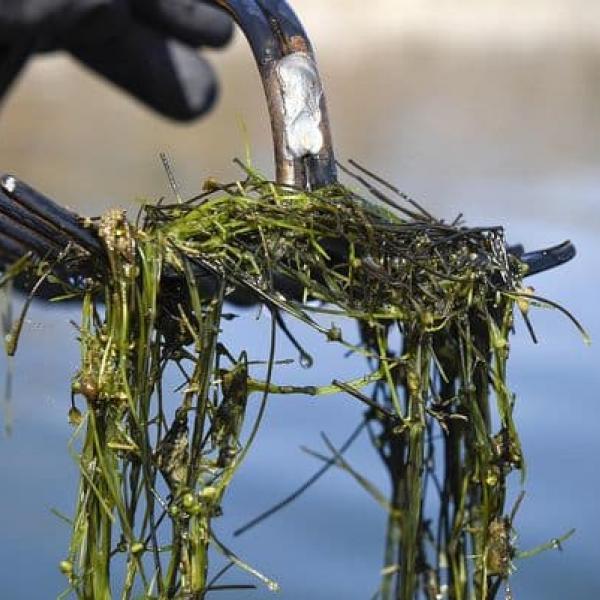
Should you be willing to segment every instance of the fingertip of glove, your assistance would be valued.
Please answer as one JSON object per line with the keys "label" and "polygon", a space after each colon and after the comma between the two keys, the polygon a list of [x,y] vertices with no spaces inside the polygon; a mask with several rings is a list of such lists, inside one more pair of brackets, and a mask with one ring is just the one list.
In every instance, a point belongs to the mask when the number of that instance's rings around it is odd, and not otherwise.
{"label": "fingertip of glove", "polygon": [[191,49],[176,42],[172,42],[169,46],[169,53],[172,59],[172,64],[176,75],[177,85],[169,96],[169,101],[158,107],[161,113],[169,118],[181,122],[188,122],[198,118],[209,112],[214,106],[219,96],[219,84],[213,69],[208,62]]}
{"label": "fingertip of glove", "polygon": [[168,105],[160,106],[154,106],[162,115],[174,121],[182,123],[187,123],[195,120],[203,116],[212,110],[218,99],[220,90],[217,82],[215,80],[208,90],[205,88],[203,96],[182,96],[180,101],[171,101]]}
{"label": "fingertip of glove", "polygon": [[145,0],[131,0],[131,5],[136,16],[143,22],[167,36],[172,37],[192,47],[208,46],[218,48],[225,46],[230,42],[233,35],[234,25],[231,17],[220,8],[198,0],[156,0],[152,2]]}
{"label": "fingertip of glove", "polygon": [[217,48],[223,47],[229,44],[233,38],[234,30],[234,22],[228,15],[222,14],[214,19],[210,34],[210,45]]}

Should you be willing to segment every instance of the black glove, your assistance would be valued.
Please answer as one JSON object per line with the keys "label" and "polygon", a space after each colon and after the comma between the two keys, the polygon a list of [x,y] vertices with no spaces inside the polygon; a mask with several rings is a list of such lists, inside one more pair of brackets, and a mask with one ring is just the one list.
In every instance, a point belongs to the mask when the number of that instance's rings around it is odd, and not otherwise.
{"label": "black glove", "polygon": [[91,69],[105,77],[157,111],[174,119],[187,120],[197,117],[210,109],[217,95],[217,83],[212,67],[194,50],[202,46],[221,47],[231,39],[233,24],[226,14],[200,0],[0,0],[0,99],[31,55],[37,52],[65,49]]}

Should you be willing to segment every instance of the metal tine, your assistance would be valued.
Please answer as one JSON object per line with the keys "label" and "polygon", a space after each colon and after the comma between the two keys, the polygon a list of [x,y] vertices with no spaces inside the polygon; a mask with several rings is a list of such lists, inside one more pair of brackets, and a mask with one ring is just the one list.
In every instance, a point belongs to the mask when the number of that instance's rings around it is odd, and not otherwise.
{"label": "metal tine", "polygon": [[59,251],[67,245],[71,239],[57,226],[41,218],[36,214],[28,210],[0,191],[0,219],[4,222],[5,231],[13,227],[15,235],[19,235],[21,230],[17,229],[14,224],[15,223],[22,227],[33,234],[36,234],[45,240],[48,250],[53,249]]}
{"label": "metal tine", "polygon": [[528,270],[525,276],[531,276],[552,269],[572,260],[576,255],[576,248],[569,240],[562,243],[545,249],[527,252],[515,253],[518,258],[527,265]]}
{"label": "metal tine", "polygon": [[41,230],[50,224],[58,229],[66,239],[75,243],[94,255],[103,254],[102,244],[93,231],[83,226],[83,218],[76,214],[63,208],[56,203],[18,179],[10,175],[5,175],[0,178],[0,188],[4,193],[24,210],[30,213],[32,221]]}
{"label": "metal tine", "polygon": [[0,233],[6,237],[11,239],[13,248],[17,248],[16,244],[23,247],[22,255],[26,254],[28,251],[32,251],[40,257],[44,257],[58,254],[64,247],[39,234],[29,226],[22,224],[0,211]]}

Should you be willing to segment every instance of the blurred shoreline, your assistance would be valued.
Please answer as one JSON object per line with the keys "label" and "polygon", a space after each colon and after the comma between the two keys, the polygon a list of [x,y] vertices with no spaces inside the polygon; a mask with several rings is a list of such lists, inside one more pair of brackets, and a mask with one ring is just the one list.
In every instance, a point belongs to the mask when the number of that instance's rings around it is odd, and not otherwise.
{"label": "blurred shoreline", "polygon": [[366,44],[385,46],[393,38],[401,37],[409,43],[422,42],[475,48],[497,45],[523,50],[560,45],[600,47],[600,3],[590,0],[374,0],[367,3],[362,0],[294,0],[293,5],[320,48],[331,46],[347,49],[361,49]]}

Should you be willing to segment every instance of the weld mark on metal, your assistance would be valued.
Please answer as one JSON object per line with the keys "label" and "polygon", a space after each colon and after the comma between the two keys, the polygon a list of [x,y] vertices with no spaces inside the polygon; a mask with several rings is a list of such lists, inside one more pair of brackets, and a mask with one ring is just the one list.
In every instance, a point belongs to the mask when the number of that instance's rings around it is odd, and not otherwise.
{"label": "weld mark on metal", "polygon": [[321,126],[322,116],[320,106],[323,90],[314,60],[308,55],[302,52],[296,52],[283,57],[278,63],[276,69],[281,88],[284,114],[284,123],[285,148],[288,154],[286,158],[291,159],[301,158],[308,155],[316,155],[321,151],[324,141]]}

